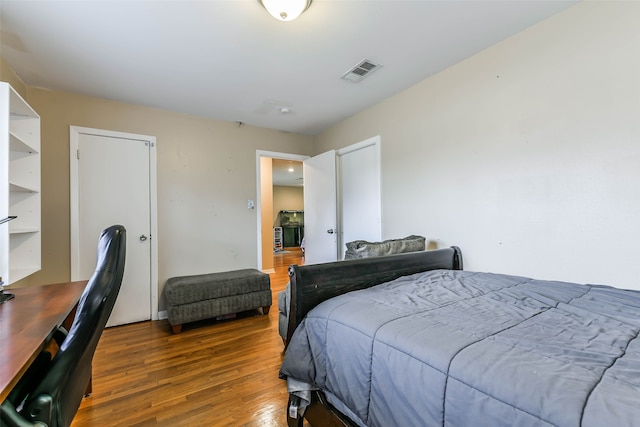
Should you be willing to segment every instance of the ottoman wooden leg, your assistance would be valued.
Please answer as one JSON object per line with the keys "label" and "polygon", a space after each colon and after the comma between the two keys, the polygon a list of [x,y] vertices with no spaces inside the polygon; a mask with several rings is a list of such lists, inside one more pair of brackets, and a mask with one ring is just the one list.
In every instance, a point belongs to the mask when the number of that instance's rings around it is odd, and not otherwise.
{"label": "ottoman wooden leg", "polygon": [[177,324],[179,325],[171,325],[172,331],[174,334],[178,334],[181,333],[182,329],[182,324]]}
{"label": "ottoman wooden leg", "polygon": [[266,315],[269,313],[271,305],[270,307],[270,305],[268,306],[264,306],[262,307],[263,311],[263,314]]}

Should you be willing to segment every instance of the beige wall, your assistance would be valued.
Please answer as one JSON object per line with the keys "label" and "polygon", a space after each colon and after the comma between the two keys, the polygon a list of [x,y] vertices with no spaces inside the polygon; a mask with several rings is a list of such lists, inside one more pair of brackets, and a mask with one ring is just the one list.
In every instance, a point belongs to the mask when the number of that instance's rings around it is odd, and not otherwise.
{"label": "beige wall", "polygon": [[277,186],[273,186],[273,222],[272,226],[279,226],[279,212],[282,210],[304,210],[304,192],[303,187]]}
{"label": "beige wall", "polygon": [[512,273],[542,278],[601,283],[640,289],[640,229],[637,218],[640,204],[640,2],[583,2],[422,82],[417,85],[329,129],[315,139],[315,153],[342,147],[381,134],[383,218],[383,236],[387,238],[419,233],[443,246],[459,245],[463,251],[466,269]]}
{"label": "beige wall", "polygon": [[28,285],[65,281],[70,279],[69,198],[69,125],[157,136],[159,283],[160,296],[167,277],[257,267],[258,242],[257,235],[257,209],[247,209],[247,200],[257,200],[256,150],[265,150],[298,154],[311,154],[312,137],[228,123],[161,110],[74,94],[28,87],[26,99],[42,118],[42,204],[43,269],[28,279]]}

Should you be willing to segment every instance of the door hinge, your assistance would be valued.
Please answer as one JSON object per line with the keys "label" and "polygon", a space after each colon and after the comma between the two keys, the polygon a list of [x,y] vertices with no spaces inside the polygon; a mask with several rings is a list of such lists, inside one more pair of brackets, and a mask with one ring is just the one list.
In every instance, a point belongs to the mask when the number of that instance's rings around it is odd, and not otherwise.
{"label": "door hinge", "polygon": [[80,157],[80,151],[81,150],[77,149],[77,158],[79,161]]}

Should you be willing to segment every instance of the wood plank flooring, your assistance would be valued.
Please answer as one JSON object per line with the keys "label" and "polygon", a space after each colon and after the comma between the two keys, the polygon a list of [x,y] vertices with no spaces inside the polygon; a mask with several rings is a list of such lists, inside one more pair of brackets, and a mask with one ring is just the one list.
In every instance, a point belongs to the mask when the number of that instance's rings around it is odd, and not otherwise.
{"label": "wood plank flooring", "polygon": [[284,289],[288,280],[287,269],[290,264],[303,264],[303,258],[299,248],[284,248],[290,252],[274,255],[275,273],[270,275],[273,298],[272,308],[267,316],[257,312],[244,313],[233,320],[199,322],[185,325],[181,334],[173,335],[167,320],[144,322],[105,329],[93,360],[93,394],[83,400],[71,427],[146,426],[255,426],[286,427],[287,383],[277,377],[282,358],[283,344],[278,334],[277,293]]}

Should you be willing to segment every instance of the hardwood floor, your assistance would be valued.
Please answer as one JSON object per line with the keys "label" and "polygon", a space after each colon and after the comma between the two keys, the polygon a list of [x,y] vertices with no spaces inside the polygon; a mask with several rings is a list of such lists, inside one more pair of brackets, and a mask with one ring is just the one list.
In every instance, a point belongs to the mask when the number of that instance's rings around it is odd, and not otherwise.
{"label": "hardwood floor", "polygon": [[167,320],[146,322],[110,328],[104,331],[95,354],[93,364],[93,395],[84,399],[73,421],[72,427],[99,426],[263,426],[286,427],[287,384],[277,376],[282,359],[283,344],[278,334],[277,293],[284,289],[288,280],[287,269],[290,264],[303,264],[303,258],[299,248],[286,248],[289,253],[274,255],[276,273],[270,275],[273,298],[272,308],[267,316],[254,312],[244,313],[236,319],[223,321],[206,321],[185,325],[181,334],[173,335]]}

